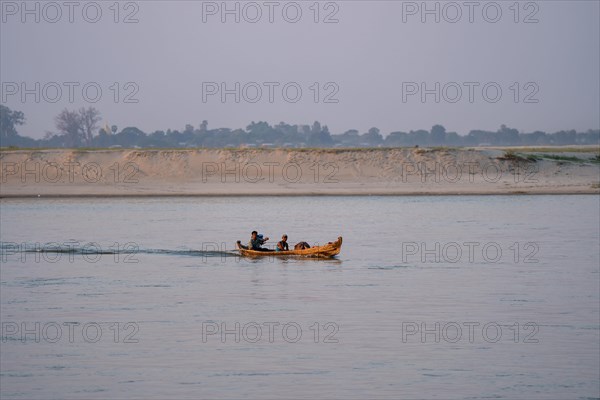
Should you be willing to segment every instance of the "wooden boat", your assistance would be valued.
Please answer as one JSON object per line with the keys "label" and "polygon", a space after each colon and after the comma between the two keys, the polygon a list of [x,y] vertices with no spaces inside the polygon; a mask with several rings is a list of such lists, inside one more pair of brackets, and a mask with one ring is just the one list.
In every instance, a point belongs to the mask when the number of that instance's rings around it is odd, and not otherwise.
{"label": "wooden boat", "polygon": [[321,258],[331,258],[340,253],[342,244],[342,237],[340,237],[334,242],[330,242],[322,246],[311,247],[311,248],[300,250],[278,251],[265,251],[249,250],[247,246],[242,245],[241,241],[237,241],[237,247],[242,256],[254,257],[277,256],[295,256]]}

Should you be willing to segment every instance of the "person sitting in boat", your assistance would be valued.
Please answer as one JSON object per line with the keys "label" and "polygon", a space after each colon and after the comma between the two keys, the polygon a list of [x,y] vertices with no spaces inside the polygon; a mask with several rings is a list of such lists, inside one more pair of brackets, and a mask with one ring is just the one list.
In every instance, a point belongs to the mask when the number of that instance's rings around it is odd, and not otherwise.
{"label": "person sitting in boat", "polygon": [[288,237],[286,236],[288,235],[284,234],[281,241],[277,243],[276,250],[277,251],[287,251],[289,250],[289,246],[287,242]]}
{"label": "person sitting in boat", "polygon": [[265,242],[269,240],[269,238],[263,238],[263,235],[258,235],[258,231],[252,231],[251,234],[251,239],[248,245],[248,249],[252,250],[261,251],[271,251],[268,249],[260,247],[265,243]]}

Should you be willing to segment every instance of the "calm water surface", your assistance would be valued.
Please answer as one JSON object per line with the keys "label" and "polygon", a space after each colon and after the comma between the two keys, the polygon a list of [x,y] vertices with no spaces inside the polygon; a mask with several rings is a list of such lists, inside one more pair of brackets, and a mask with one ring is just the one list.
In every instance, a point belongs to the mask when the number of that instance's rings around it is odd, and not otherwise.
{"label": "calm water surface", "polygon": [[[295,197],[12,200],[0,201],[2,253],[0,292],[2,329],[0,388],[2,399],[142,398],[505,398],[509,399],[556,398],[583,399],[600,397],[600,273],[600,198],[596,196],[473,196],[465,197]],[[270,237],[273,245],[283,232],[294,242],[324,243],[344,236],[342,252],[336,260],[272,259],[240,259],[231,252],[237,239],[247,241],[253,228]]]}

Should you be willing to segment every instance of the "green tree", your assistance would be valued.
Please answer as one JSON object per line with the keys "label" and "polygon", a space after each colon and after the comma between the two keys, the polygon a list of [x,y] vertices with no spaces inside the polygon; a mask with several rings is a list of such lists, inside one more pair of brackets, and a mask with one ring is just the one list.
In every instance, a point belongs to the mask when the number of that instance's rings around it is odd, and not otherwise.
{"label": "green tree", "polygon": [[71,111],[64,109],[60,114],[55,117],[55,123],[59,136],[63,136],[65,144],[72,147],[76,147],[83,144],[88,145],[92,145],[94,134],[98,127],[98,122],[101,120],[99,111],[92,107],[88,108],[82,108],[77,111]]}
{"label": "green tree", "polygon": [[429,144],[429,139],[430,134],[428,131],[420,129],[421,130],[414,131],[410,130],[409,135],[411,140],[411,144],[421,146]]}
{"label": "green tree", "polygon": [[[313,124],[313,128],[308,141],[311,146],[321,146],[328,147],[333,144],[333,140],[331,136],[327,126],[320,127],[320,123],[316,122]],[[316,130],[318,127],[318,131]]]}
{"label": "green tree", "polygon": [[350,129],[340,135],[332,135],[333,140],[340,144],[340,145],[350,147],[359,145],[360,140],[360,136],[358,130],[354,129]]}
{"label": "green tree", "polygon": [[362,135],[362,139],[364,143],[366,143],[371,146],[374,145],[378,145],[382,143],[383,142],[383,138],[381,134],[379,129],[375,127],[371,127],[368,132]]}
{"label": "green tree", "polygon": [[461,137],[455,132],[446,132],[445,137],[445,144],[447,145],[456,146],[461,144]]}
{"label": "green tree", "polygon": [[406,132],[398,131],[394,131],[396,132],[391,132],[385,139],[385,144],[389,146],[399,146],[410,145],[411,143],[409,142],[408,135]]}
{"label": "green tree", "polygon": [[260,121],[256,124],[253,120],[250,125],[247,126],[246,130],[248,133],[248,139],[249,143],[261,144],[264,143],[271,143],[275,141],[279,135],[267,122]]}
{"label": "green tree", "polygon": [[66,145],[70,147],[77,147],[83,142],[84,136],[82,125],[81,116],[78,111],[70,111],[65,109],[55,117],[55,124],[58,131],[58,135],[63,137]]}
{"label": "green tree", "polygon": [[208,124],[207,120],[203,120],[199,127],[200,132],[204,133],[205,132],[208,130]]}
{"label": "green tree", "polygon": [[136,127],[125,127],[116,137],[117,141],[119,145],[126,146],[134,146],[142,144],[146,138],[146,134],[142,131]]}
{"label": "green tree", "polygon": [[494,144],[509,145],[515,145],[520,143],[519,130],[509,128],[505,125],[503,123],[498,131],[498,135],[495,135],[497,139],[494,142]]}
{"label": "green tree", "polygon": [[13,111],[9,108],[3,105],[0,105],[0,139],[5,140],[13,138],[19,135],[16,129],[16,125],[23,125],[25,122],[25,118],[23,112],[19,111]]}
{"label": "green tree", "polygon": [[430,135],[430,139],[432,144],[437,145],[441,145],[445,144],[446,134],[446,129],[441,125],[435,125],[431,128]]}
{"label": "green tree", "polygon": [[99,111],[93,107],[86,108],[80,108],[79,112],[81,123],[81,128],[83,133],[83,137],[84,143],[88,146],[92,144],[94,134],[98,126],[97,126],[101,119]]}

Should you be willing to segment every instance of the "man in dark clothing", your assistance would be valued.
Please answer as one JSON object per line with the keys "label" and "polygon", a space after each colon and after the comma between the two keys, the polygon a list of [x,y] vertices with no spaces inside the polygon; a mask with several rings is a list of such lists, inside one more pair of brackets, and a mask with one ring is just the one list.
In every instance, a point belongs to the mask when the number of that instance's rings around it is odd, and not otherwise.
{"label": "man in dark clothing", "polygon": [[252,250],[261,251],[271,251],[271,250],[264,248],[260,247],[266,242],[270,239],[268,237],[263,239],[262,235],[258,235],[257,231],[252,231],[251,234],[251,239],[248,244],[248,249]]}

